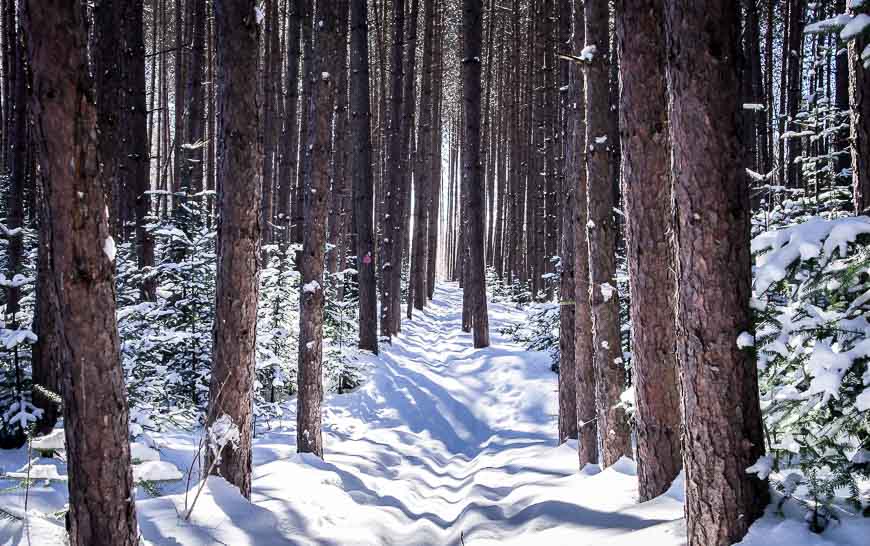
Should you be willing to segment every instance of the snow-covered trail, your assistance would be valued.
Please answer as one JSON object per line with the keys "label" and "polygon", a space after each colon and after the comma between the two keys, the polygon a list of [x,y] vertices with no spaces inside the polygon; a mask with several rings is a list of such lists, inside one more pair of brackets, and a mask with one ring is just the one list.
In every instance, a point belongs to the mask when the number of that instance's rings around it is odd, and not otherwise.
{"label": "snow-covered trail", "polygon": [[[454,284],[439,285],[433,304],[403,325],[403,332],[371,362],[371,380],[354,393],[329,397],[324,407],[325,461],[295,454],[295,427],[292,416],[256,440],[254,458],[253,507],[246,507],[221,483],[212,484],[213,495],[200,500],[193,518],[199,525],[179,525],[175,512],[179,497],[140,501],[140,524],[146,537],[156,544],[224,543],[228,544],[427,545],[505,543],[540,544],[544,539],[580,545],[634,543],[628,535],[654,527],[657,536],[678,530],[683,509],[677,500],[667,497],[642,505],[636,504],[634,470],[629,463],[594,476],[578,474],[574,446],[556,447],[556,377],[545,354],[529,353],[497,332],[509,321],[522,320],[522,313],[498,304],[490,307],[493,346],[484,350],[473,350],[470,334],[461,333],[461,291]],[[189,438],[178,438],[183,445],[174,445],[168,437],[164,452],[190,447]],[[247,516],[234,516],[245,507]]]}
{"label": "snow-covered trail", "polygon": [[[137,493],[138,520],[145,543],[156,546],[270,546],[275,545],[350,546],[569,546],[680,546],[685,544],[681,483],[654,501],[638,504],[633,462],[625,460],[599,473],[593,466],[579,471],[575,443],[556,446],[557,379],[545,354],[526,351],[498,333],[503,326],[525,318],[522,312],[500,304],[490,304],[491,348],[473,350],[470,335],[461,332],[461,291],[453,284],[438,286],[434,303],[403,325],[403,332],[376,357],[367,357],[369,381],[352,394],[328,396],[324,404],[325,460],[295,453],[295,401],[290,401],[288,413],[281,422],[259,423],[253,456],[254,467],[252,503],[220,478],[210,476],[189,521],[184,521],[186,482],[165,483],[155,497],[140,486]],[[772,506],[741,546],[816,546],[865,544],[870,524],[853,518],[818,535],[808,533],[801,510],[786,508],[788,518],[776,514]],[[50,514],[62,508],[67,499],[65,482],[35,483],[30,492],[30,514],[25,522],[0,520],[0,546],[52,546],[65,544],[63,522]],[[155,433],[161,459],[184,469],[190,466],[198,441],[198,433]],[[24,494],[21,489],[0,491],[0,507],[21,512]],[[28,460],[25,450],[2,453],[2,467],[19,468]],[[56,466],[61,475],[66,473],[62,461],[41,460]],[[195,476],[187,500],[193,500],[197,481]]]}

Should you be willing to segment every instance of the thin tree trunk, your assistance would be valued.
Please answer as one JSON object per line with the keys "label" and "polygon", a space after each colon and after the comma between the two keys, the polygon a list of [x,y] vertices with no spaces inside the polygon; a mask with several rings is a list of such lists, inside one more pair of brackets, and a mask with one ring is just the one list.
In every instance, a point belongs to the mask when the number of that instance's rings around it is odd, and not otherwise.
{"label": "thin tree trunk", "polygon": [[[255,371],[256,319],[258,288],[260,238],[259,210],[262,186],[262,164],[258,153],[259,113],[256,102],[259,31],[255,12],[256,0],[215,0],[214,5],[219,124],[218,206],[216,303],[213,333],[213,365],[210,385],[207,427],[226,414],[240,430],[239,445],[225,447],[217,471],[247,498],[251,495],[251,455],[253,427],[252,402]],[[207,451],[205,468],[210,466],[212,454]]]}
{"label": "thin tree trunk", "polygon": [[[561,247],[560,310],[559,417],[559,441],[563,442],[570,438],[578,438],[577,383],[574,362],[575,332],[575,306],[573,301],[575,296],[574,215],[576,185],[568,182],[576,171],[572,169],[579,164],[565,160],[564,165],[563,179],[565,183],[562,188],[564,207]],[[558,18],[560,53],[565,54],[570,53],[571,43],[569,38],[572,25],[572,0],[560,0]],[[567,91],[563,95],[567,97],[562,102],[562,108],[575,110],[574,115],[566,111],[566,118],[571,118],[572,128],[577,121],[576,110],[573,106],[567,92],[570,88],[570,66],[564,58],[560,62],[560,87]],[[574,149],[569,149],[573,158]]]}
{"label": "thin tree trunk", "polygon": [[396,251],[396,241],[401,239],[401,221],[398,213],[400,196],[399,189],[403,183],[403,177],[401,156],[403,87],[402,45],[404,40],[404,0],[393,0],[393,38],[391,48],[390,68],[391,72],[390,91],[390,110],[389,114],[386,150],[386,165],[388,165],[389,179],[386,183],[384,213],[380,263],[381,272],[381,335],[389,339],[394,332],[394,315],[396,311],[393,306],[393,268],[401,269],[401,264],[395,261]]}
{"label": "thin tree trunk", "polygon": [[586,123],[586,154],[588,223],[587,228],[589,263],[589,281],[588,288],[592,311],[592,316],[597,418],[603,466],[611,466],[622,456],[631,456],[630,433],[624,410],[618,406],[621,394],[626,386],[620,338],[619,303],[616,291],[616,224],[613,217],[613,210],[617,203],[611,173],[609,136],[610,131],[609,64],[609,3],[602,0],[585,1],[585,40],[587,48],[594,48],[592,60],[585,65]]}
{"label": "thin tree trunk", "polygon": [[424,0],[424,19],[425,23],[422,68],[423,73],[422,78],[420,106],[420,116],[414,178],[415,195],[414,202],[414,232],[411,270],[412,274],[411,281],[414,285],[413,302],[415,308],[422,310],[426,304],[428,296],[427,275],[429,237],[427,231],[430,225],[428,216],[433,183],[432,171],[433,145],[432,133],[433,117],[433,61],[435,9],[435,0]]}
{"label": "thin tree trunk", "polygon": [[359,323],[360,329],[359,348],[378,353],[377,327],[377,290],[374,258],[373,205],[370,94],[368,36],[366,0],[351,0],[351,47],[350,60],[351,66],[350,97],[351,119],[350,127],[354,146],[351,167],[355,229],[359,293]]}
{"label": "thin tree trunk", "polygon": [[870,206],[870,75],[864,66],[860,56],[869,41],[862,35],[848,43],[849,81],[851,145],[853,198],[855,214],[865,214]]}
{"label": "thin tree trunk", "polygon": [[306,185],[303,247],[301,264],[302,290],[300,297],[300,322],[297,415],[297,451],[312,453],[323,458],[321,422],[321,407],[323,395],[322,364],[324,283],[324,248],[326,240],[326,226],[330,187],[330,147],[334,103],[335,99],[339,49],[344,45],[337,3],[318,3],[316,33],[312,60],[315,77],[311,82],[312,94],[309,113],[310,120],[307,143],[311,156],[311,169],[307,171],[309,179]]}
{"label": "thin tree trunk", "polygon": [[468,228],[467,234],[469,253],[468,274],[464,291],[470,294],[474,347],[480,348],[489,346],[490,342],[486,295],[484,243],[484,183],[481,162],[480,146],[481,96],[481,47],[482,25],[481,0],[463,0],[463,36],[464,42],[462,70],[465,136],[462,156],[464,185],[467,189]]}
{"label": "thin tree trunk", "polygon": [[87,33],[79,3],[63,0],[29,0],[22,3],[22,23],[27,39],[33,83],[30,105],[50,219],[52,281],[58,304],[54,311],[59,328],[63,382],[63,404],[69,479],[69,539],[72,546],[103,544],[134,546],[138,543],[128,432],[128,413],[115,312],[114,242],[111,237],[100,176],[97,134],[97,112],[89,91],[92,87],[87,62]]}

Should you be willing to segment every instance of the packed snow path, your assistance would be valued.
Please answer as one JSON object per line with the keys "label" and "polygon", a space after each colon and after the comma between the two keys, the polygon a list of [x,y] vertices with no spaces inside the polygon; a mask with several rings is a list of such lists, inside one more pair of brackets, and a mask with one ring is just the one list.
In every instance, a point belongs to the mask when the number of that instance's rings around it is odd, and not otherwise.
{"label": "packed snow path", "polygon": [[[351,394],[328,396],[324,404],[325,460],[295,453],[295,400],[282,421],[256,424],[252,503],[221,478],[210,476],[189,521],[184,521],[186,481],[161,483],[157,491],[137,490],[138,521],[146,545],[163,546],[260,546],[283,545],[350,546],[638,546],[680,546],[685,544],[681,483],[654,501],[638,504],[633,462],[626,460],[601,472],[591,466],[579,471],[575,443],[556,446],[557,379],[547,355],[524,350],[499,333],[502,327],[524,319],[523,312],[502,304],[490,304],[491,348],[474,350],[470,334],[461,333],[461,291],[452,283],[437,287],[434,303],[403,325],[403,332],[376,357],[366,357],[368,382]],[[64,480],[39,481],[31,487],[28,517],[24,522],[0,518],[0,546],[56,546],[65,544],[63,521],[52,515],[68,501]],[[767,516],[753,527],[743,546],[816,546],[865,544],[870,524],[853,518],[818,535],[810,534],[802,520],[803,509],[786,506],[786,519],[769,507]],[[198,433],[155,433],[161,459],[187,470],[197,447]],[[23,514],[23,489],[0,490],[0,508]],[[28,460],[25,449],[0,453],[4,469],[19,468]],[[65,464],[54,459],[39,459],[40,464],[56,465],[58,475],[66,475]],[[198,483],[193,476],[187,501],[192,502]],[[3,488],[12,482],[0,478]]]}
{"label": "packed snow path", "polygon": [[[575,446],[556,447],[556,378],[546,354],[528,352],[498,333],[510,321],[522,320],[523,313],[505,306],[491,305],[492,347],[482,350],[473,349],[471,335],[461,332],[461,290],[450,284],[437,287],[434,302],[410,321],[403,321],[403,331],[371,361],[370,381],[353,394],[329,396],[324,406],[325,460],[296,455],[294,415],[257,439],[254,453],[253,506],[245,506],[225,484],[215,481],[211,497],[200,499],[192,519],[200,525],[186,526],[178,524],[174,497],[140,501],[140,525],[147,539],[159,545],[213,543],[233,544],[404,545],[500,544],[512,540],[519,544],[541,544],[551,536],[573,545],[636,544],[628,535],[651,527],[660,529],[656,536],[680,531],[682,508],[677,500],[667,497],[645,505],[636,504],[636,488],[631,463],[595,476],[578,473]],[[190,440],[184,437],[180,446],[168,441],[163,451],[190,447]]]}

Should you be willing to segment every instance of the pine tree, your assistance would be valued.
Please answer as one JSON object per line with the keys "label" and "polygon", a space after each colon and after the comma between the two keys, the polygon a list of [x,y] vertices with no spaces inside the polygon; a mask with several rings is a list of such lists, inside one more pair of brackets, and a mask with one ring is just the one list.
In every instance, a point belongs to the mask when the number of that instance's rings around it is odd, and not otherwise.
{"label": "pine tree", "polygon": [[627,237],[627,249],[631,295],[632,375],[637,409],[636,423],[639,488],[641,500],[649,500],[665,492],[681,469],[679,395],[677,381],[677,363],[674,353],[674,294],[676,287],[673,270],[670,150],[664,53],[665,39],[662,31],[663,5],[662,0],[638,0],[618,3],[616,23],[619,52],[621,89],[619,109],[622,158],[622,175]]}
{"label": "pine tree", "polygon": [[[748,241],[750,217],[748,186],[741,162],[743,155],[739,135],[740,95],[738,71],[740,22],[739,5],[727,0],[665,0],[667,74],[673,155],[676,249],[677,315],[676,337],[683,412],[683,460],[686,477],[686,513],[690,546],[723,546],[740,541],[767,502],[767,483],[745,472],[764,452],[755,361],[737,343],[738,335],[751,329],[749,305],[751,265]],[[718,22],[713,27],[703,23],[711,20]]]}
{"label": "pine tree", "polygon": [[97,113],[91,92],[92,87],[87,60],[87,32],[81,8],[76,2],[33,0],[22,3],[22,21],[26,37],[33,82],[30,106],[35,123],[35,138],[50,216],[52,274],[56,285],[65,288],[57,293],[56,319],[59,328],[63,381],[63,404],[69,479],[69,537],[71,546],[99,544],[135,546],[138,542],[128,431],[128,412],[124,391],[115,308],[115,245],[109,226],[97,138]]}
{"label": "pine tree", "polygon": [[[259,39],[255,0],[216,0],[214,5],[215,23],[215,47],[217,55],[218,107],[221,119],[218,136],[220,164],[218,170],[218,258],[215,321],[213,332],[213,365],[209,389],[208,428],[226,415],[239,430],[240,440],[237,446],[229,446],[222,452],[217,470],[246,497],[250,498],[251,488],[252,397],[255,374],[256,334],[260,237],[259,209],[261,197],[262,166],[258,153],[259,115],[256,102],[256,75]],[[211,466],[213,453],[206,453],[206,469]]]}

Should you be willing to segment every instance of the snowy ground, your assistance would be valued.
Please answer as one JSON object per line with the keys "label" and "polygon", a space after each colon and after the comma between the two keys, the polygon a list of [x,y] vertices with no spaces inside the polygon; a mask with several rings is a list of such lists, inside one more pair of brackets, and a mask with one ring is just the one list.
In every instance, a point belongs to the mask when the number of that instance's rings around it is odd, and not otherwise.
{"label": "snowy ground", "polygon": [[[324,407],[325,461],[295,454],[295,418],[261,427],[254,448],[253,503],[249,503],[222,479],[210,477],[189,523],[178,516],[185,509],[185,481],[165,483],[157,492],[139,489],[137,507],[141,532],[148,543],[161,546],[226,544],[234,546],[303,545],[501,545],[651,545],[673,546],[685,544],[680,485],[654,501],[638,504],[633,464],[627,460],[602,472],[590,467],[578,472],[575,445],[556,446],[556,380],[546,355],[526,352],[496,332],[509,321],[523,320],[520,312],[498,304],[491,306],[492,348],[472,350],[470,336],[460,331],[461,294],[452,284],[438,287],[434,304],[403,326],[404,331],[378,359],[371,358],[371,380],[353,394],[329,396]],[[0,544],[46,546],[63,543],[63,523],[50,515],[66,503],[65,481],[38,482],[31,490],[27,520],[0,519]],[[870,528],[868,521],[848,518],[819,536],[808,533],[798,510],[785,517],[770,513],[754,526],[744,546],[865,544]],[[198,437],[189,433],[156,434],[161,459],[187,470],[195,451]],[[0,491],[0,507],[16,514],[23,510],[24,494],[21,488]],[[7,472],[21,469],[28,459],[24,450],[0,453],[0,463]],[[63,463],[42,459],[39,464],[52,464],[65,475]],[[0,488],[15,484],[10,480],[0,480]]]}

